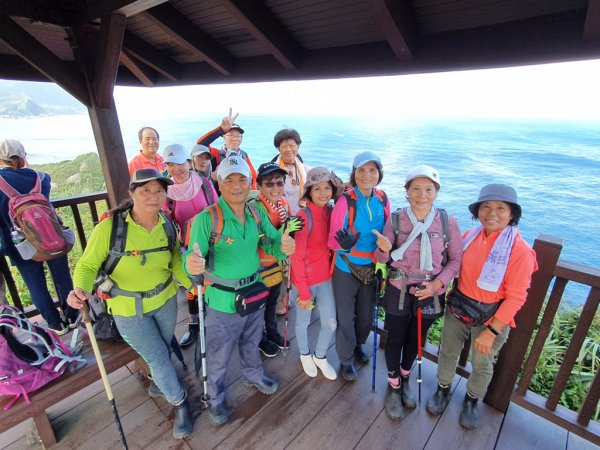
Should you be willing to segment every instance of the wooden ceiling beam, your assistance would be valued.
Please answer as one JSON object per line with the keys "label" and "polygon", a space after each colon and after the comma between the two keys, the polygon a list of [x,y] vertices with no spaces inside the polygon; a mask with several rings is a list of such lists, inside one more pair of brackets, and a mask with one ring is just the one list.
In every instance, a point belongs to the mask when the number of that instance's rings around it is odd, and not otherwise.
{"label": "wooden ceiling beam", "polygon": [[13,51],[44,75],[45,77],[58,84],[86,106],[90,107],[91,102],[86,85],[85,80],[81,75],[74,71],[53,53],[22,28],[8,16],[0,16],[0,40]]}
{"label": "wooden ceiling beam", "polygon": [[417,32],[417,27],[415,15],[413,8],[408,0],[400,0],[396,1],[388,0],[368,0],[369,5],[381,30],[397,58],[401,61],[410,62],[414,57],[414,44]]}
{"label": "wooden ceiling beam", "polygon": [[155,83],[154,82],[154,77],[150,69],[146,67],[143,63],[139,62],[136,58],[131,56],[125,51],[121,51],[119,61],[120,59],[121,64],[127,68],[144,86],[149,87],[153,87]]}
{"label": "wooden ceiling beam", "polygon": [[77,0],[63,0],[59,1],[51,0],[0,0],[0,16],[4,15],[8,16],[21,17],[40,22],[54,24],[62,26],[68,26],[75,21],[77,6]]}
{"label": "wooden ceiling beam", "polygon": [[251,0],[222,0],[221,3],[236,20],[258,41],[264,45],[267,49],[283,67],[289,70],[297,70],[301,62],[302,50],[301,46],[288,31],[262,2]]}
{"label": "wooden ceiling beam", "polygon": [[81,14],[81,19],[83,23],[97,19],[103,16],[103,15],[115,12],[130,17],[141,12],[166,2],[169,0],[85,0],[85,7]]}
{"label": "wooden ceiling beam", "polygon": [[181,69],[180,65],[162,52],[148,44],[144,41],[133,34],[126,31],[125,33],[123,46],[129,55],[134,57],[148,66],[155,70],[168,79],[175,82],[179,80],[181,76]]}
{"label": "wooden ceiling beam", "polygon": [[227,76],[231,75],[235,64],[235,60],[232,54],[224,47],[209,36],[169,4],[163,4],[150,9],[142,13],[147,19],[155,24],[167,33],[181,46],[190,50],[199,56],[220,73]]}
{"label": "wooden ceiling beam", "polygon": [[97,49],[93,83],[96,102],[100,108],[107,108],[112,104],[114,86],[116,81],[119,63],[119,57],[122,49],[123,39],[126,23],[126,16],[114,13],[103,16],[101,21],[99,33],[99,44]]}
{"label": "wooden ceiling beam", "polygon": [[589,41],[596,41],[600,40],[600,0],[589,0],[588,4],[586,17],[585,21],[583,34],[584,40]]}

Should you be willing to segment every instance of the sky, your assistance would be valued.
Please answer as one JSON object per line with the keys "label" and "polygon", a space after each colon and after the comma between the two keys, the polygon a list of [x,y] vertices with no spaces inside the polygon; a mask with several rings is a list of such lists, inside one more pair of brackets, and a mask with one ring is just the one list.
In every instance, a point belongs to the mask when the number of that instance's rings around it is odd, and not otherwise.
{"label": "sky", "polygon": [[213,112],[221,107],[224,116],[229,106],[243,114],[308,114],[340,117],[366,115],[378,117],[384,120],[415,116],[434,117],[470,117],[512,119],[543,119],[600,121],[600,90],[597,85],[600,78],[600,60],[585,61],[495,69],[365,78],[223,85],[188,86],[169,88],[144,88],[116,87],[114,95],[119,115],[137,115],[141,122],[152,123],[153,117],[166,114],[195,114]]}

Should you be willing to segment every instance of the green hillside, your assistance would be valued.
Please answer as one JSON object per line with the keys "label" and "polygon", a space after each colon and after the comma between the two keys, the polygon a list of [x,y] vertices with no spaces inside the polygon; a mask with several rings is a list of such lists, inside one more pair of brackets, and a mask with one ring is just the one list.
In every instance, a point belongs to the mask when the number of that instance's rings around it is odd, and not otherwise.
{"label": "green hillside", "polygon": [[32,168],[48,173],[51,177],[52,181],[51,198],[60,198],[69,196],[102,191],[106,189],[98,155],[95,153],[88,153],[79,156],[70,161],[64,161],[39,165],[32,165]]}

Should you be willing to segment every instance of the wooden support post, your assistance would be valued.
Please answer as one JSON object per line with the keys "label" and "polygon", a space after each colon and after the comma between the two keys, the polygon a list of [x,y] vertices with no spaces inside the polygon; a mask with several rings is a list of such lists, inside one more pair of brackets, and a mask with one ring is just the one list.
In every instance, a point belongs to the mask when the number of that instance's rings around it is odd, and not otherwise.
{"label": "wooden support post", "polygon": [[42,410],[42,412],[32,417],[34,424],[41,441],[45,448],[49,448],[57,443],[56,437],[46,412]]}
{"label": "wooden support post", "polygon": [[495,368],[493,377],[484,400],[487,404],[505,413],[508,408],[518,375],[541,310],[565,240],[546,235],[540,235],[534,243],[533,249],[535,250],[539,268],[533,275],[531,284],[525,304],[515,317],[516,328],[510,331],[509,338],[500,353]]}

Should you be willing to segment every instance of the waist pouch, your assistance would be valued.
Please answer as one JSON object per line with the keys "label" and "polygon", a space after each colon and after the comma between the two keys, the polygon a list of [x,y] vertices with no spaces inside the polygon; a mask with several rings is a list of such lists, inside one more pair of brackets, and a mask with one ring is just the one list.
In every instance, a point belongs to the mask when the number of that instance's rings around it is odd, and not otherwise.
{"label": "waist pouch", "polygon": [[277,263],[273,265],[263,268],[259,271],[259,275],[262,279],[264,284],[268,287],[274,286],[283,282],[283,274],[281,266]]}
{"label": "waist pouch", "polygon": [[495,303],[484,303],[470,298],[461,293],[456,286],[447,296],[447,307],[450,313],[461,322],[471,326],[480,326],[493,317],[503,300]]}
{"label": "waist pouch", "polygon": [[374,283],[375,279],[375,264],[371,263],[366,265],[358,265],[351,263],[345,254],[339,253],[342,259],[348,266],[352,275],[357,279],[364,285],[370,285]]}
{"label": "waist pouch", "polygon": [[258,281],[258,282],[240,288],[234,291],[236,295],[235,300],[235,307],[238,314],[243,317],[252,313],[264,307],[266,303],[266,300],[269,294],[269,290],[262,282]]}
{"label": "waist pouch", "polygon": [[115,341],[123,341],[113,316],[107,309],[106,301],[101,299],[96,295],[93,295],[89,300],[88,304],[89,304],[90,317],[93,323],[93,330],[96,338],[102,340],[109,339]]}

